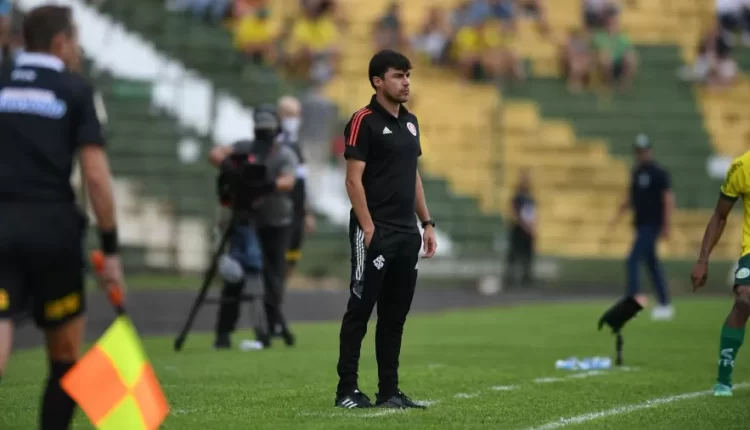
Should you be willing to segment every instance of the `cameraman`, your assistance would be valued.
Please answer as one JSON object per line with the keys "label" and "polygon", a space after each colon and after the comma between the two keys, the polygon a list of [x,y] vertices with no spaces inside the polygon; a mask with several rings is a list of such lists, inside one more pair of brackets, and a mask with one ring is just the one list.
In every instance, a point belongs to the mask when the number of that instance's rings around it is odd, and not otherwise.
{"label": "cameraman", "polygon": [[234,330],[239,313],[239,301],[226,299],[238,299],[246,283],[256,286],[252,276],[258,269],[262,270],[266,324],[256,324],[256,335],[263,348],[270,346],[268,328],[275,327],[277,323],[282,324],[285,333],[289,335],[280,308],[283,287],[288,226],[291,222],[292,203],[288,193],[294,188],[297,165],[294,153],[287,148],[278,144],[277,139],[281,131],[280,119],[274,106],[259,106],[253,113],[255,139],[239,141],[230,146],[213,148],[210,155],[210,163],[224,170],[233,154],[245,154],[266,166],[267,172],[265,191],[269,193],[253,204],[254,209],[249,219],[233,232],[230,245],[230,256],[245,251],[244,270],[251,275],[240,282],[226,282],[222,294],[224,301],[220,306],[215,345],[216,349],[231,347],[230,335]]}

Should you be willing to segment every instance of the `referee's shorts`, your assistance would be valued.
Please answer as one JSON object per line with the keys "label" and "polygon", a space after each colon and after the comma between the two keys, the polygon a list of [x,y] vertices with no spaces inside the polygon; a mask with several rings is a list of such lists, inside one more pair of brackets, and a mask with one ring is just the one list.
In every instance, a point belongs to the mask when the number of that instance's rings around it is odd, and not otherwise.
{"label": "referee's shorts", "polygon": [[85,308],[84,277],[85,265],[83,243],[86,226],[86,219],[74,204],[70,203],[0,203],[0,319],[12,319],[17,321],[27,313],[31,313],[37,326],[44,329],[57,327],[83,314]]}
{"label": "referee's shorts", "polygon": [[288,266],[294,267],[301,258],[302,256],[302,249],[305,233],[305,216],[296,215],[294,218],[290,227],[290,231],[289,242],[286,253],[286,261]]}

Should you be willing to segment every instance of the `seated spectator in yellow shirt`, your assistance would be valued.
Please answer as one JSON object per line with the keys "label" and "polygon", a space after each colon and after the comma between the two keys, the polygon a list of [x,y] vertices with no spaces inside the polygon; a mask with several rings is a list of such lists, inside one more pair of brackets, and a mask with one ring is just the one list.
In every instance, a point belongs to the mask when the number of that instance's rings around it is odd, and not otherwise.
{"label": "seated spectator in yellow shirt", "polygon": [[373,26],[373,34],[376,50],[390,49],[404,52],[407,48],[400,4],[393,0],[389,5],[386,13],[376,20]]}
{"label": "seated spectator in yellow shirt", "polygon": [[268,9],[260,8],[255,11],[251,11],[240,18],[239,19],[234,29],[234,42],[235,48],[243,53],[256,63],[273,63],[275,60],[275,47],[274,43],[276,34],[276,30],[270,21]]}
{"label": "seated spectator in yellow shirt", "polygon": [[335,73],[340,56],[338,41],[340,33],[333,16],[329,12],[330,3],[323,3],[321,7],[311,11],[305,11],[301,17],[297,19],[293,27],[288,49],[290,57],[290,64],[295,72],[304,72],[313,83],[321,84],[329,80]]}
{"label": "seated spectator in yellow shirt", "polygon": [[328,15],[332,18],[340,32],[345,33],[348,29],[350,25],[350,22],[347,10],[348,5],[344,4],[338,0],[297,0],[300,9],[313,14],[320,10],[325,9]]}
{"label": "seated spectator in yellow shirt", "polygon": [[517,80],[524,80],[524,74],[521,61],[511,48],[511,38],[509,32],[500,29],[497,23],[480,19],[472,26],[465,26],[458,31],[453,42],[453,53],[461,74],[469,80],[475,80],[485,78],[495,79],[510,76]]}

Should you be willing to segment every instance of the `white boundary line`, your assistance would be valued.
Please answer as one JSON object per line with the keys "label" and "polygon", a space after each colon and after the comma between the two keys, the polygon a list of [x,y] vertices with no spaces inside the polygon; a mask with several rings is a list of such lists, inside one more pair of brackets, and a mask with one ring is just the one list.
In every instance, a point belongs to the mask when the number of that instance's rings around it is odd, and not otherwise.
{"label": "white boundary line", "polygon": [[508,391],[513,390],[517,388],[517,386],[513,386],[512,385],[508,386],[494,386],[490,388],[491,390],[498,391]]}
{"label": "white boundary line", "polygon": [[343,412],[304,412],[298,415],[308,417],[329,418],[335,417],[348,418],[375,418],[393,414],[406,412],[405,410],[395,409],[384,409],[378,411],[362,413],[363,414],[354,414]]}
{"label": "white boundary line", "polygon": [[[683,400],[709,395],[714,392],[711,390],[687,393],[671,396],[652,399],[641,403],[622,406],[602,411],[590,413],[568,418],[562,418],[558,421],[554,421],[540,426],[531,428],[530,430],[544,430],[555,429],[565,427],[570,425],[583,423],[607,417],[625,414],[639,410],[652,408],[661,405]],[[750,383],[734,384],[735,389],[750,387]]]}
{"label": "white boundary line", "polygon": [[[533,379],[530,383],[541,384],[546,384],[606,375],[623,372],[631,372],[639,370],[638,368],[628,367],[623,367],[619,368],[615,367],[607,370],[595,370],[574,372],[564,376],[540,378]],[[386,409],[381,411],[356,414],[344,412],[303,412],[298,415],[312,417],[338,417],[361,418],[373,418],[385,416],[407,411],[396,409]],[[500,385],[489,387],[489,390],[501,392],[515,390],[522,387],[527,384],[519,384],[515,385]],[[457,393],[452,397],[458,399],[469,399],[477,397],[487,390],[478,390],[480,391],[469,393]],[[414,402],[426,406],[437,404],[441,400],[423,400]]]}

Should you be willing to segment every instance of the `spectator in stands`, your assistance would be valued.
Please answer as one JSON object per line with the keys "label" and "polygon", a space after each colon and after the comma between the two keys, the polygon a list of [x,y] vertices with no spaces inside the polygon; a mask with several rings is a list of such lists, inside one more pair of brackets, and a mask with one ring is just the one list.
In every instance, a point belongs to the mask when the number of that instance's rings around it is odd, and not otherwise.
{"label": "spectator in stands", "polygon": [[[11,5],[10,0],[0,0],[0,75],[7,75],[12,69],[15,62],[16,51],[20,45],[14,44],[20,31],[18,31],[12,34],[12,15],[13,11]],[[21,43],[19,48],[23,48],[23,43]]]}
{"label": "spectator in stands", "polygon": [[330,2],[330,10],[334,20],[341,33],[347,32],[349,25],[349,17],[346,8],[343,3],[339,1],[329,0],[324,0]]}
{"label": "spectator in stands", "polygon": [[168,10],[174,12],[181,12],[190,11],[195,19],[199,21],[207,20],[212,23],[220,23],[228,14],[232,7],[232,0],[168,0],[165,5]]}
{"label": "spectator in stands", "polygon": [[717,89],[729,87],[735,82],[738,72],[737,64],[732,55],[732,48],[727,39],[728,35],[717,26],[713,26],[702,38],[698,47],[698,57],[696,61],[693,65],[683,67],[680,71],[680,77],[686,81],[700,82],[705,83],[708,87]]}
{"label": "spectator in stands", "polygon": [[468,80],[481,80],[485,78],[495,79],[511,77],[516,80],[522,81],[525,77],[521,60],[515,53],[510,46],[512,35],[508,30],[499,28],[497,24],[485,18],[479,20],[472,26],[465,26],[459,30],[453,42],[453,56],[456,61],[460,72]]}
{"label": "spectator in stands", "polygon": [[340,33],[330,9],[334,4],[331,2],[325,1],[318,4],[314,9],[303,9],[302,14],[295,22],[289,42],[289,61],[295,73],[304,72],[314,84],[321,85],[333,77],[338,66],[340,55],[338,42]]}
{"label": "spectator in stands", "polygon": [[546,0],[515,0],[520,8],[522,10],[531,15],[537,22],[541,33],[545,35],[550,35],[550,29],[547,14]]}
{"label": "spectator in stands", "polygon": [[617,2],[614,0],[585,0],[583,6],[584,22],[588,30],[599,30],[603,28],[608,17],[618,14],[619,8]]}
{"label": "spectator in stands", "polygon": [[516,263],[520,263],[522,271],[521,283],[525,286],[529,286],[533,280],[533,264],[537,229],[536,224],[536,203],[531,190],[530,172],[523,170],[520,176],[518,185],[511,204],[512,210],[512,219],[510,227],[510,236],[505,274],[506,284],[511,285],[515,279]]}
{"label": "spectator in stands", "polygon": [[725,34],[724,35],[731,45],[733,42],[735,33],[741,32],[744,45],[750,45],[750,0],[716,0],[716,11],[721,28]]}
{"label": "spectator in stands", "polygon": [[267,63],[271,64],[275,63],[276,53],[275,39],[277,32],[269,18],[269,10],[264,7],[247,13],[243,16],[239,18],[234,28],[234,42],[235,48],[244,54],[251,61],[257,64]]}
{"label": "spectator in stands", "polygon": [[10,0],[0,0],[0,46],[2,46],[4,52],[9,43],[10,38],[12,7]]}
{"label": "spectator in stands", "polygon": [[515,30],[515,15],[514,6],[515,0],[490,0],[489,5],[490,9],[489,13],[491,18],[498,20],[511,29]]}
{"label": "spectator in stands", "polygon": [[334,0],[300,0],[300,8],[311,13],[315,13],[315,11],[322,8],[327,10],[338,28],[340,32],[344,33],[348,29],[349,23],[348,17],[345,8],[340,1]]}
{"label": "spectator in stands", "polygon": [[472,24],[471,9],[472,1],[467,0],[458,4],[453,10],[450,17],[450,23],[455,32],[459,29]]}
{"label": "spectator in stands", "polygon": [[599,31],[595,34],[593,43],[597,56],[599,69],[604,81],[605,85],[611,86],[618,82],[620,90],[628,90],[631,86],[636,72],[637,62],[636,53],[632,43],[628,35],[621,31],[619,16],[608,16],[605,29]]}
{"label": "spectator in stands", "polygon": [[449,39],[451,35],[451,30],[444,10],[434,5],[429,11],[425,21],[420,30],[412,40],[412,47],[416,53],[424,58],[432,64],[443,64],[446,58]]}
{"label": "spectator in stands", "polygon": [[572,30],[562,50],[562,66],[563,74],[567,79],[567,85],[569,90],[574,93],[581,92],[584,88],[590,77],[591,57],[589,46],[590,41],[586,32],[580,29]]}
{"label": "spectator in stands", "polygon": [[387,49],[399,51],[403,51],[406,44],[406,39],[401,16],[400,6],[397,1],[392,1],[389,6],[385,14],[374,23],[373,30],[373,34],[375,41],[376,51]]}
{"label": "spectator in stands", "polygon": [[231,0],[232,5],[231,8],[231,17],[237,19],[235,18],[240,18],[250,13],[251,13],[257,9],[269,6],[268,0]]}
{"label": "spectator in stands", "polygon": [[291,46],[291,42],[292,33],[296,20],[295,16],[289,15],[284,18],[280,28],[277,32],[274,42],[274,50],[276,58],[276,64],[283,66],[293,64],[292,60],[293,58],[287,50],[287,48]]}

